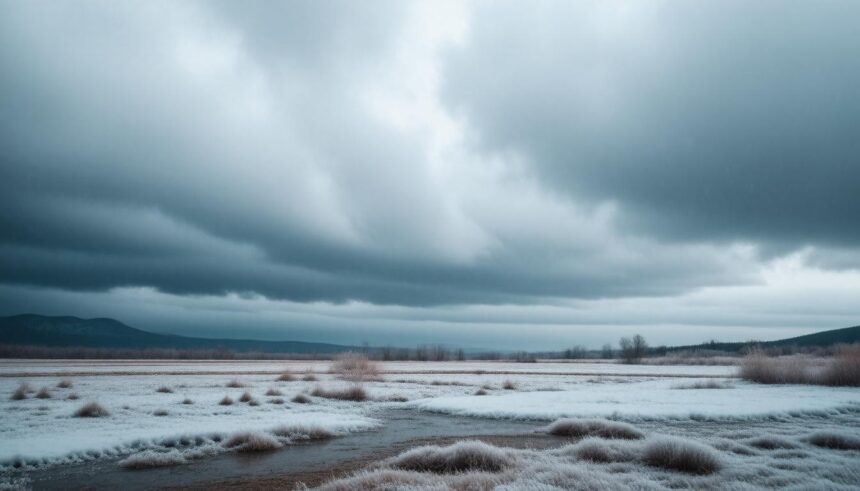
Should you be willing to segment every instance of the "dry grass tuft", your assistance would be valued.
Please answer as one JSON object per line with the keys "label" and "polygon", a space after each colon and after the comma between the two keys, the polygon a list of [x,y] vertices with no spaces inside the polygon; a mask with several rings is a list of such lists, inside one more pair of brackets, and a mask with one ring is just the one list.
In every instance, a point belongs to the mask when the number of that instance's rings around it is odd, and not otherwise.
{"label": "dry grass tuft", "polygon": [[249,391],[246,391],[240,396],[239,401],[245,403],[250,402],[254,399]]}
{"label": "dry grass tuft", "polygon": [[287,382],[290,381],[294,381],[295,379],[294,375],[290,372],[286,371],[282,373],[277,377],[276,381],[283,381]]}
{"label": "dry grass tuft", "polygon": [[232,379],[231,381],[226,384],[226,387],[231,388],[243,388],[247,386],[243,383],[236,379]]}
{"label": "dry grass tuft", "polygon": [[316,426],[307,426],[300,425],[296,426],[281,426],[276,428],[271,431],[276,436],[288,438],[291,440],[322,440],[332,438],[337,435],[336,434],[322,427]]}
{"label": "dry grass tuft", "polygon": [[695,442],[675,438],[663,437],[650,442],[646,445],[643,454],[643,459],[646,464],[655,467],[694,474],[711,474],[720,470],[724,466],[716,450]]}
{"label": "dry grass tuft", "polygon": [[285,402],[284,399],[277,397],[279,398],[273,398],[268,400],[268,403],[273,404],[282,404]]}
{"label": "dry grass tuft", "polygon": [[190,405],[194,403],[190,398],[185,398],[181,403],[185,405]]}
{"label": "dry grass tuft", "polygon": [[74,414],[75,417],[104,417],[109,415],[109,412],[102,406],[96,402],[90,402],[79,408]]}
{"label": "dry grass tuft", "polygon": [[368,395],[365,389],[360,384],[356,384],[346,388],[331,390],[322,388],[321,386],[317,386],[311,391],[311,395],[324,398],[351,401],[364,401],[368,399]]}
{"label": "dry grass tuft", "polygon": [[824,371],[821,376],[825,385],[838,386],[852,386],[856,387],[860,386],[860,344],[856,344],[840,346],[837,351],[832,362]]}
{"label": "dry grass tuft", "polygon": [[302,379],[304,381],[317,381],[318,379],[317,375],[312,371],[309,369],[304,372]]}
{"label": "dry grass tuft", "polygon": [[67,379],[64,379],[57,383],[57,388],[61,388],[65,389],[73,387],[73,383],[72,381]]}
{"label": "dry grass tuft", "polygon": [[745,442],[750,446],[760,449],[766,450],[787,449],[793,449],[798,447],[798,444],[793,441],[777,436],[761,436]]}
{"label": "dry grass tuft", "polygon": [[630,447],[627,443],[621,445],[616,442],[606,440],[599,438],[590,437],[582,440],[577,444],[560,449],[560,453],[571,453],[579,459],[598,463],[629,462],[634,460],[638,457],[635,449]]}
{"label": "dry grass tuft", "polygon": [[567,418],[557,420],[548,427],[547,432],[553,435],[578,438],[590,437],[595,436],[610,439],[640,439],[644,437],[643,433],[631,425],[625,423],[607,420],[589,419],[568,419]]}
{"label": "dry grass tuft", "polygon": [[503,450],[479,441],[463,441],[446,447],[432,446],[421,447],[410,450],[390,459],[385,463],[390,467],[403,470],[444,474],[448,474],[468,472],[499,472],[514,464],[514,460]]}
{"label": "dry grass tuft", "polygon": [[168,416],[168,411],[164,409],[158,409],[153,412],[153,415],[159,417]]}
{"label": "dry grass tuft", "polygon": [[36,393],[35,397],[39,399],[48,399],[52,397],[51,393],[47,387],[43,387]]}
{"label": "dry grass tuft", "polygon": [[692,383],[686,384],[682,384],[676,385],[671,388],[675,389],[729,389],[734,387],[729,382],[713,379],[708,379],[710,380],[697,381]]}
{"label": "dry grass tuft", "polygon": [[301,404],[308,404],[312,402],[310,398],[303,394],[300,393],[296,395],[291,399],[291,402]]}
{"label": "dry grass tuft", "polygon": [[483,396],[488,395],[488,391],[483,388],[479,388],[474,394],[476,396]]}
{"label": "dry grass tuft", "polygon": [[860,437],[830,432],[817,432],[807,437],[808,442],[818,447],[841,450],[860,450]]}
{"label": "dry grass tuft", "polygon": [[229,396],[225,395],[224,398],[221,399],[218,404],[224,406],[228,406],[233,404],[234,402]]}
{"label": "dry grass tuft", "polygon": [[519,387],[516,383],[511,380],[505,380],[502,386],[503,390],[515,390]]}
{"label": "dry grass tuft", "polygon": [[224,448],[232,449],[241,452],[260,452],[277,450],[283,446],[275,437],[267,434],[255,432],[241,432],[233,435],[223,443]]}
{"label": "dry grass tuft", "polygon": [[253,399],[248,402],[249,407],[250,406],[259,406],[260,402],[255,399]]}
{"label": "dry grass tuft", "polygon": [[68,401],[69,400],[77,400],[79,399],[79,395],[76,393],[72,393],[67,396]]}
{"label": "dry grass tuft", "polygon": [[11,400],[23,400],[27,398],[28,391],[24,384],[23,384],[17,388],[10,397]]}
{"label": "dry grass tuft", "polygon": [[851,345],[844,345],[837,348],[836,353],[823,369],[819,369],[806,359],[797,357],[770,358],[761,352],[753,352],[745,358],[741,364],[740,375],[743,379],[759,383],[770,384],[812,384],[832,386],[849,386],[860,387],[860,344],[856,343]]}
{"label": "dry grass tuft", "polygon": [[173,450],[166,452],[158,452],[150,450],[132,455],[118,462],[119,465],[125,469],[134,470],[154,468],[172,466],[185,464],[187,461],[180,452]]}
{"label": "dry grass tuft", "polygon": [[156,391],[156,392],[161,393],[172,393],[174,392],[173,389],[167,386],[160,386]]}
{"label": "dry grass tuft", "polygon": [[355,381],[380,380],[380,372],[377,364],[369,360],[365,354],[349,352],[338,356],[332,364],[329,370],[332,373],[336,373],[340,378]]}
{"label": "dry grass tuft", "polygon": [[281,391],[275,388],[269,388],[265,394],[267,396],[282,396],[283,394]]}

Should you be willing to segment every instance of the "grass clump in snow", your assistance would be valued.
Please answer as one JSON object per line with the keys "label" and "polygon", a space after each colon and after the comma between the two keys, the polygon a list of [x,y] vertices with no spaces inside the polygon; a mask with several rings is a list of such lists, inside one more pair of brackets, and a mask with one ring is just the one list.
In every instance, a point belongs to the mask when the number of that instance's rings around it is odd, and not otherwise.
{"label": "grass clump in snow", "polygon": [[168,416],[169,412],[167,410],[163,409],[158,409],[153,412],[154,417],[155,416],[160,417]]}
{"label": "grass clump in snow", "polygon": [[272,429],[271,433],[277,436],[287,438],[294,441],[301,440],[322,440],[332,438],[337,434],[323,427],[317,426],[309,426],[301,425],[289,426],[285,425]]}
{"label": "grass clump in snow", "polygon": [[643,459],[646,464],[655,467],[694,474],[711,474],[721,470],[723,464],[717,452],[710,447],[698,443],[677,438],[663,437],[648,443],[645,447],[643,454]]}
{"label": "grass clump in snow", "polygon": [[90,402],[79,408],[74,414],[75,417],[105,417],[109,415],[109,412],[102,406],[96,402]]}
{"label": "grass clump in snow", "polygon": [[295,395],[291,400],[293,403],[304,404],[308,404],[312,402],[311,399],[304,394],[298,393],[300,394]]}
{"label": "grass clump in snow", "polygon": [[852,386],[856,387],[860,386],[860,342],[855,344],[842,346],[838,349],[831,363],[824,371],[821,376],[825,385],[838,386]]}
{"label": "grass clump in snow", "polygon": [[255,432],[241,432],[233,435],[222,444],[226,448],[235,450],[241,452],[260,452],[277,450],[283,446],[274,436],[263,433]]}
{"label": "grass clump in snow", "polygon": [[282,404],[284,403],[284,399],[282,398],[273,398],[269,400],[268,403],[273,404]]}
{"label": "grass clump in snow", "polygon": [[253,400],[253,398],[250,392],[246,391],[240,396],[239,401],[242,402],[246,403]]}
{"label": "grass clump in snow", "polygon": [[219,402],[218,404],[224,406],[228,406],[233,404],[235,402],[227,395],[225,395]]}
{"label": "grass clump in snow", "polygon": [[505,390],[516,390],[518,387],[516,383],[511,380],[508,379],[503,382],[502,388]]}
{"label": "grass clump in snow", "polygon": [[190,405],[194,404],[193,400],[190,399],[190,398],[186,398],[181,401],[181,404],[186,405]]}
{"label": "grass clump in snow", "polygon": [[275,388],[269,388],[265,394],[267,396],[282,396],[283,394],[281,391]]}
{"label": "grass clump in snow", "polygon": [[289,371],[285,371],[280,374],[276,379],[276,381],[280,381],[287,382],[295,380],[295,379],[294,375],[290,372]]}
{"label": "grass clump in snow", "polygon": [[698,381],[687,384],[682,384],[676,385],[671,388],[675,389],[729,389],[734,387],[727,382],[714,379],[710,379],[708,380]]}
{"label": "grass clump in snow", "polygon": [[749,446],[764,450],[793,449],[799,446],[793,441],[777,436],[762,436],[753,439],[746,442]]}
{"label": "grass clump in snow", "polygon": [[118,462],[118,465],[126,469],[136,470],[163,467],[179,465],[185,464],[187,461],[180,451],[173,450],[166,452],[159,452],[148,450],[130,456]]}
{"label": "grass clump in snow", "polygon": [[644,436],[642,432],[627,423],[606,420],[590,419],[572,419],[564,418],[555,421],[547,428],[547,432],[553,435],[578,438],[583,438],[593,436],[610,439],[640,439]]}
{"label": "grass clump in snow", "polygon": [[52,397],[50,392],[48,388],[47,387],[43,387],[36,393],[35,397],[39,399],[48,399]]}
{"label": "grass clump in snow", "polygon": [[567,454],[571,454],[581,460],[602,463],[627,462],[633,461],[637,459],[637,449],[626,442],[611,441],[599,438],[592,437],[588,437],[575,444],[560,449],[558,453]]}
{"label": "grass clump in snow", "polygon": [[232,388],[243,388],[247,385],[241,382],[237,379],[233,379],[227,383],[225,387]]}
{"label": "grass clump in snow", "polygon": [[68,400],[77,400],[79,399],[79,395],[76,393],[70,393],[67,397]]}
{"label": "grass clump in snow", "polygon": [[488,391],[483,388],[479,388],[474,394],[476,396],[483,396],[488,395]]}
{"label": "grass clump in snow", "polygon": [[379,366],[368,359],[366,355],[359,353],[348,352],[337,356],[337,357],[330,367],[329,372],[337,374],[341,378],[354,381],[377,380],[381,380]]}
{"label": "grass clump in snow", "polygon": [[304,372],[302,379],[304,381],[317,381],[318,379],[317,375],[312,371],[309,369]]}
{"label": "grass clump in snow", "polygon": [[427,472],[447,474],[479,471],[483,472],[499,472],[514,464],[514,459],[502,449],[477,441],[463,441],[446,447],[432,446],[421,447],[410,450],[390,459],[385,463],[390,467],[408,471]]}
{"label": "grass clump in snow", "polygon": [[745,358],[741,364],[740,373],[741,378],[754,382],[766,384],[811,384],[833,386],[849,386],[860,387],[860,343],[838,347],[835,354],[829,361],[827,365],[821,369],[813,365],[808,359],[796,357],[771,358],[759,351],[752,353]]}
{"label": "grass clump in snow", "polygon": [[818,447],[841,450],[860,450],[860,437],[850,435],[846,435],[832,432],[817,432],[807,437],[808,442]]}
{"label": "grass clump in snow", "polygon": [[358,402],[367,400],[368,396],[367,391],[360,385],[356,384],[345,388],[332,390],[317,386],[312,390],[311,395],[324,398]]}
{"label": "grass clump in snow", "polygon": [[155,390],[157,391],[155,392],[162,393],[172,393],[174,392],[173,389],[167,386],[161,386]]}
{"label": "grass clump in snow", "polygon": [[28,393],[32,391],[30,386],[26,383],[22,383],[13,393],[10,398],[12,400],[22,400],[27,398]]}
{"label": "grass clump in snow", "polygon": [[67,379],[62,379],[64,380],[59,381],[57,385],[57,388],[65,389],[74,387],[73,386],[73,382],[72,381]]}

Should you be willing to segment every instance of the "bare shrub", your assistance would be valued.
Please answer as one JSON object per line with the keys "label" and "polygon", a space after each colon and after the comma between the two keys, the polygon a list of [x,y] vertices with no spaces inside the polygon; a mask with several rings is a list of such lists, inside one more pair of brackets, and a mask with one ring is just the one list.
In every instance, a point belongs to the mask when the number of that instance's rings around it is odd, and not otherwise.
{"label": "bare shrub", "polygon": [[48,399],[52,397],[50,392],[48,388],[47,387],[43,387],[36,393],[35,397],[39,399]]}
{"label": "bare shrub", "polygon": [[473,394],[476,396],[483,396],[488,395],[488,393],[486,389],[480,388]]}
{"label": "bare shrub", "polygon": [[745,442],[750,446],[760,449],[766,450],[785,449],[793,449],[798,447],[797,443],[781,437],[775,436],[761,436]]}
{"label": "bare shrub", "polygon": [[368,399],[367,391],[359,384],[355,384],[346,388],[331,390],[322,388],[321,386],[317,386],[312,390],[311,395],[330,399],[353,401],[364,401]]}
{"label": "bare shrub", "polygon": [[167,452],[159,452],[148,450],[130,456],[118,462],[118,465],[126,469],[133,470],[145,469],[181,465],[187,463],[181,452],[174,450]]}
{"label": "bare shrub", "polygon": [[79,395],[76,393],[72,393],[67,396],[68,401],[69,400],[77,400],[79,399]]}
{"label": "bare shrub", "polygon": [[318,379],[317,375],[312,371],[309,369],[304,372],[302,379],[304,381],[317,381]]}
{"label": "bare shrub", "polygon": [[73,387],[73,383],[72,381],[67,379],[64,379],[57,383],[57,388],[61,388],[65,389]]}
{"label": "bare shrub", "polygon": [[421,447],[410,450],[390,459],[386,463],[389,467],[411,471],[447,474],[475,471],[492,472],[499,472],[512,465],[514,460],[508,453],[503,450],[479,441],[463,441],[446,447],[432,446]]}
{"label": "bare shrub", "polygon": [[856,344],[840,346],[837,350],[835,355],[829,366],[825,369],[821,375],[822,383],[826,385],[835,386],[852,386],[856,387],[860,386],[860,344]]}
{"label": "bare shrub", "polygon": [[156,391],[156,392],[161,393],[172,393],[174,392],[173,389],[167,386],[160,386]]}
{"label": "bare shrub", "polygon": [[189,398],[185,398],[181,403],[185,405],[189,405],[193,404],[193,401]]}
{"label": "bare shrub", "polygon": [[312,402],[310,398],[303,394],[300,393],[296,395],[290,400],[294,403],[303,404],[307,404]]}
{"label": "bare shrub", "polygon": [[592,419],[569,419],[565,418],[554,421],[548,428],[547,432],[553,435],[560,436],[580,438],[594,436],[611,439],[640,439],[644,436],[642,432],[627,423],[606,420]]}
{"label": "bare shrub", "polygon": [[329,371],[338,374],[340,378],[355,381],[376,380],[380,380],[380,372],[377,364],[370,361],[366,355],[359,353],[348,352],[338,356],[332,364]]}
{"label": "bare shrub", "polygon": [[274,437],[265,433],[251,432],[241,432],[233,435],[223,443],[224,448],[232,449],[241,452],[258,452],[278,450],[283,445]]}
{"label": "bare shrub", "polygon": [[734,387],[727,382],[714,379],[710,379],[708,380],[698,381],[687,384],[682,384],[676,385],[671,388],[675,389],[729,389]]}
{"label": "bare shrub", "polygon": [[646,444],[643,454],[643,461],[650,466],[694,474],[710,474],[718,471],[724,466],[716,450],[704,445],[694,442],[676,438],[662,437]]}
{"label": "bare shrub", "polygon": [[23,400],[27,398],[28,390],[29,386],[26,384],[21,384],[13,393],[10,398],[12,400]]}
{"label": "bare shrub", "polygon": [[234,402],[229,396],[225,395],[224,398],[221,399],[218,404],[224,406],[228,406],[233,404]]}
{"label": "bare shrub", "polygon": [[253,398],[250,392],[246,391],[240,396],[239,401],[241,402],[245,402],[245,403],[249,402],[253,400]]}
{"label": "bare shrub", "polygon": [[283,394],[281,391],[275,388],[269,388],[265,394],[267,396],[282,396]]}
{"label": "bare shrub", "polygon": [[278,376],[276,380],[279,381],[291,381],[296,380],[294,376],[291,372],[285,371]]}
{"label": "bare shrub", "polygon": [[158,409],[153,412],[153,415],[159,417],[168,416],[168,411],[164,409]]}
{"label": "bare shrub", "polygon": [[104,417],[109,415],[109,412],[102,406],[96,402],[90,402],[79,408],[74,414],[75,417]]}
{"label": "bare shrub", "polygon": [[502,386],[503,390],[516,390],[518,387],[516,383],[511,380],[507,379],[509,380],[505,380]]}
{"label": "bare shrub", "polygon": [[860,450],[860,437],[851,435],[847,435],[831,432],[817,432],[807,437],[807,441],[813,445],[824,448],[843,450]]}
{"label": "bare shrub", "polygon": [[232,388],[243,388],[247,385],[243,383],[236,379],[233,379],[227,383],[225,387]]}

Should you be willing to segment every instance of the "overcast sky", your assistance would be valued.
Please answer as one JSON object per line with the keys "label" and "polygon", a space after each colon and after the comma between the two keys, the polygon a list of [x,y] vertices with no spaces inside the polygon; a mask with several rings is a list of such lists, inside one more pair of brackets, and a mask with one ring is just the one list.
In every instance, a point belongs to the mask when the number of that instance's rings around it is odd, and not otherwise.
{"label": "overcast sky", "polygon": [[34,313],[114,318],[147,330],[193,335],[403,345],[436,341],[466,347],[537,349],[615,342],[619,336],[641,333],[654,344],[778,338],[860,323],[860,1],[591,2],[219,1],[0,1],[0,314]]}

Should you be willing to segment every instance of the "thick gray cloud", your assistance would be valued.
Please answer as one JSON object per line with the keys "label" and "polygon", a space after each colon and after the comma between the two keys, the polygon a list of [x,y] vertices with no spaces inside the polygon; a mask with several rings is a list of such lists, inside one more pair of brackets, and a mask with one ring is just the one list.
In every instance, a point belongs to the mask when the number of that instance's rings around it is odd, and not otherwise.
{"label": "thick gray cloud", "polygon": [[855,21],[860,15],[860,3],[849,1],[810,2],[655,2],[623,4],[612,2],[540,2],[532,9],[517,2],[480,4],[468,41],[450,54],[446,71],[445,98],[472,122],[487,153],[510,149],[524,152],[548,184],[581,197],[619,200],[632,223],[663,236],[700,239],[745,239],[792,246],[815,243],[860,245],[860,100],[860,44]]}
{"label": "thick gray cloud", "polygon": [[[462,324],[496,326],[511,340],[519,335],[511,325],[543,326],[547,340],[563,325],[611,326],[615,302],[642,301],[619,325],[692,325],[693,307],[660,319],[645,314],[658,298],[677,299],[711,288],[767,287],[769,262],[809,245],[804,264],[840,274],[857,266],[858,171],[857,41],[850,30],[855,3],[730,4],[542,3],[531,9],[519,4],[460,3],[354,2],[4,2],[0,24],[0,286],[17,300],[0,305],[5,314],[32,309],[93,315],[105,297],[121,300],[109,314],[157,327],[170,319],[159,301],[184,305],[171,311],[182,326],[218,325],[216,302],[258,307],[260,296],[291,310],[305,303],[319,310],[307,329],[347,330],[354,302],[369,306],[356,330],[390,334],[400,322],[415,340],[423,328],[456,333]],[[230,317],[250,329],[275,330],[279,322],[307,320],[279,314],[264,318]],[[526,321],[533,308],[562,303],[565,307],[542,321]],[[739,312],[728,325],[763,326],[769,321]],[[583,314],[578,301],[609,310]],[[726,324],[706,314],[710,327]]]}

